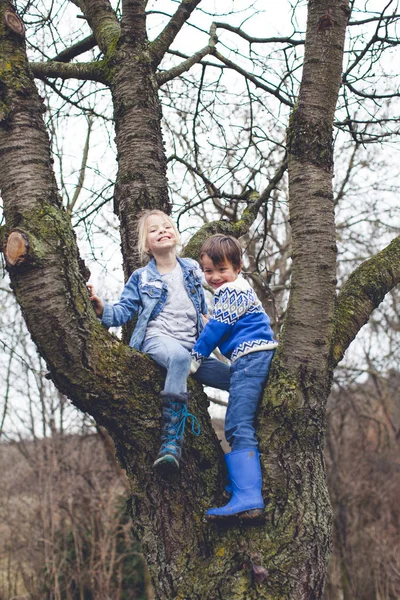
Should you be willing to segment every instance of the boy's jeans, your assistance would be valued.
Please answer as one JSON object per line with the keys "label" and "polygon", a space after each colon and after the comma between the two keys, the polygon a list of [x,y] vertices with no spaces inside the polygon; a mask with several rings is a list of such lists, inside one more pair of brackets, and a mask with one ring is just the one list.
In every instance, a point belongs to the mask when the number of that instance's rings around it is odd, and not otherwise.
{"label": "boy's jeans", "polygon": [[[176,394],[180,394],[187,391],[187,380],[189,373],[191,358],[190,351],[180,344],[178,340],[165,336],[156,336],[146,340],[141,351],[150,355],[158,364],[166,369],[167,373],[164,388],[165,392]],[[201,366],[193,377],[195,379],[204,385],[228,391],[230,384],[230,367],[221,361],[213,358],[208,358],[203,361]]]}
{"label": "boy's jeans", "polygon": [[259,447],[255,432],[254,423],[256,411],[267,379],[272,359],[274,354],[274,350],[265,350],[247,354],[233,362],[230,369],[231,374],[228,407],[225,420],[225,436],[233,451],[255,447]]}

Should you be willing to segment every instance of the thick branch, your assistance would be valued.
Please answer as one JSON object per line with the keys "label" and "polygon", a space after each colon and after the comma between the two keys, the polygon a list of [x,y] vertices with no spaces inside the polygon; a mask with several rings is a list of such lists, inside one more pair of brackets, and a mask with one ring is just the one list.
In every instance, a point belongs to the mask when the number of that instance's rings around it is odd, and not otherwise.
{"label": "thick branch", "polygon": [[45,63],[38,62],[34,62],[29,65],[34,77],[44,80],[48,78],[59,78],[64,80],[72,78],[82,80],[91,80],[106,84],[107,82],[102,66],[102,62],[96,63],[92,62],[88,63],[76,63],[70,64],[63,62],[50,61]]}
{"label": "thick branch", "polygon": [[56,57],[54,57],[53,61],[58,62],[68,62],[80,55],[95,47],[97,44],[95,37],[91,35],[80,41],[68,48],[59,53]]}
{"label": "thick branch", "polygon": [[387,293],[400,282],[400,235],[385,248],[375,256],[361,264],[350,276],[344,285],[338,297],[335,313],[335,326],[332,344],[332,354],[333,368],[342,359],[347,348],[360,330],[370,317],[373,311],[382,301]]}
{"label": "thick branch", "polygon": [[189,18],[201,0],[183,0],[177,10],[161,33],[152,43],[150,48],[153,60],[153,65],[155,66],[159,65],[165,54],[171,45],[184,24]]}
{"label": "thick branch", "polygon": [[84,14],[90,25],[98,45],[102,52],[105,54],[114,46],[120,35],[120,25],[109,1],[107,0],[85,0],[84,5]]}

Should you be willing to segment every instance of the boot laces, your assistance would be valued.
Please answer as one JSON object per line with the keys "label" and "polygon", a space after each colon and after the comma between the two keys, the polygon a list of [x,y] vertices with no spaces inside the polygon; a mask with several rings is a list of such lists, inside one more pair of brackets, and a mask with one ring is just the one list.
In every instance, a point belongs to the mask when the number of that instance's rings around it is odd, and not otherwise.
{"label": "boot laces", "polygon": [[187,418],[191,420],[191,425],[192,433],[197,436],[201,434],[201,429],[199,421],[196,416],[188,412],[186,404],[178,411],[174,411],[171,406],[171,411],[174,417],[179,418],[179,422],[176,428],[175,434],[168,434],[168,441],[179,440],[183,437]]}

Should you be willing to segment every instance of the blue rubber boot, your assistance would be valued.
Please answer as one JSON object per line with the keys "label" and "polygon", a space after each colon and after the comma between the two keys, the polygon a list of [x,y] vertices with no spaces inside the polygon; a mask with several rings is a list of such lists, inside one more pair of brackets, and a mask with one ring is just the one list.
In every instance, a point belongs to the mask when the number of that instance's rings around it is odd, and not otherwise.
{"label": "blue rubber boot", "polygon": [[173,472],[179,470],[183,443],[186,420],[189,417],[192,421],[192,432],[196,435],[200,435],[200,425],[196,417],[188,412],[187,407],[189,393],[176,394],[161,392],[163,401],[161,431],[161,439],[162,443],[157,457],[153,465],[154,466],[166,473]]}
{"label": "blue rubber boot", "polygon": [[264,503],[261,492],[262,488],[262,479],[260,461],[260,455],[257,448],[250,448],[231,452],[225,455],[232,495],[231,500],[223,507],[209,509],[206,514],[206,518],[210,520],[223,519],[235,516],[245,519],[259,519],[263,514]]}

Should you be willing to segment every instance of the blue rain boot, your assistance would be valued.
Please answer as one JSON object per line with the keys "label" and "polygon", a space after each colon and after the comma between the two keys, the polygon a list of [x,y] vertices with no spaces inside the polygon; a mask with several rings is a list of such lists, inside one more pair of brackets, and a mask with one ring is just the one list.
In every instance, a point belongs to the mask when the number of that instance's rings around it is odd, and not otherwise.
{"label": "blue rain boot", "polygon": [[163,400],[161,430],[161,439],[162,443],[157,457],[153,465],[154,466],[166,473],[173,472],[179,470],[184,436],[184,431],[187,417],[192,419],[192,432],[196,435],[200,435],[200,425],[196,417],[188,412],[187,407],[187,402],[189,397],[189,393],[175,394],[164,392],[160,392]]}
{"label": "blue rain boot", "polygon": [[231,500],[223,507],[209,509],[206,514],[206,518],[210,520],[225,519],[233,516],[237,516],[243,519],[259,519],[263,514],[264,503],[261,492],[262,488],[262,479],[260,461],[260,455],[257,448],[250,448],[248,449],[234,451],[225,455],[232,495]]}

